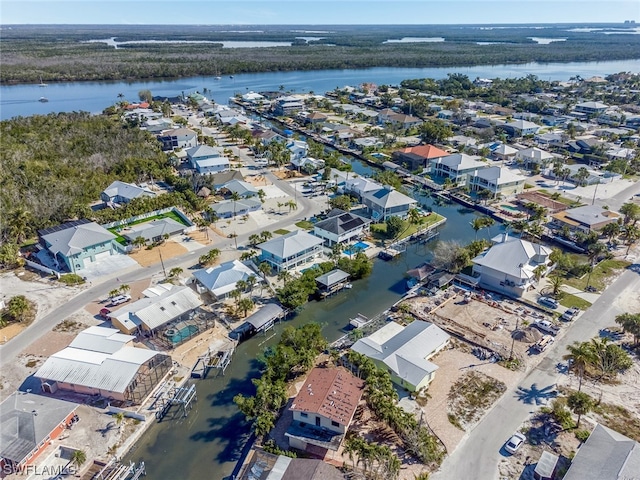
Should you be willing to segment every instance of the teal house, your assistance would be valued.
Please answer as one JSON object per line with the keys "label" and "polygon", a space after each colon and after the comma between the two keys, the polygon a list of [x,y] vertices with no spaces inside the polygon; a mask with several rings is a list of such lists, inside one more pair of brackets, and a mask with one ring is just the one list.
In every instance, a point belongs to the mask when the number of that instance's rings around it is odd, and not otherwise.
{"label": "teal house", "polygon": [[67,270],[73,273],[84,268],[101,258],[121,253],[119,252],[115,239],[115,235],[96,223],[83,219],[66,223],[39,231],[40,244],[49,252],[55,265],[61,270]]}

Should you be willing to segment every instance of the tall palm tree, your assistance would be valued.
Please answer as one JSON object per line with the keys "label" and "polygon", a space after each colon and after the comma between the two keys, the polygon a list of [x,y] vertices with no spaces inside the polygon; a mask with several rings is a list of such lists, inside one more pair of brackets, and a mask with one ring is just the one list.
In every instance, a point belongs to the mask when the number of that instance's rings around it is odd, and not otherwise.
{"label": "tall palm tree", "polygon": [[640,228],[634,225],[629,225],[624,228],[626,242],[628,246],[627,250],[625,255],[628,255],[631,247],[640,237]]}
{"label": "tall palm tree", "polygon": [[568,353],[563,356],[563,359],[570,362],[569,368],[578,374],[579,382],[578,391],[581,391],[581,388],[585,371],[587,367],[593,364],[594,360],[593,352],[588,343],[589,342],[577,342],[577,341],[567,347]]}
{"label": "tall palm tree", "polygon": [[286,287],[287,283],[291,278],[292,277],[291,273],[287,270],[283,270],[278,273],[277,279],[278,277],[278,280],[282,281],[284,286]]}
{"label": "tall palm tree", "polygon": [[586,287],[589,287],[591,274],[592,274],[595,264],[598,260],[599,256],[607,250],[605,246],[602,243],[598,242],[593,244],[588,247],[587,251],[590,267],[587,278]]}
{"label": "tall palm tree", "polygon": [[267,274],[268,275],[271,273],[272,269],[271,265],[267,262],[263,262],[259,264],[258,269],[262,275],[266,283],[267,278]]}
{"label": "tall palm tree", "polygon": [[233,203],[233,215],[235,218],[236,214],[236,202],[240,200],[241,199],[240,195],[236,192],[232,192],[231,197],[230,197]]}
{"label": "tall palm tree", "polygon": [[484,217],[475,217],[470,224],[475,233],[475,240],[477,240],[477,236],[480,229],[482,229],[484,225],[483,218]]}
{"label": "tall palm tree", "polygon": [[416,225],[417,225],[422,222],[422,217],[418,209],[416,208],[411,208],[408,212],[408,218],[410,223]]}

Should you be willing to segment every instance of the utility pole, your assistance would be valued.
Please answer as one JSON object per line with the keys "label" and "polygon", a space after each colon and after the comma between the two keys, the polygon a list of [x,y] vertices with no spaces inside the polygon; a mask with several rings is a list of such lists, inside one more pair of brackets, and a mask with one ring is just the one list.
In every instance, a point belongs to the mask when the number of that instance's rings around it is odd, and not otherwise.
{"label": "utility pole", "polygon": [[516,316],[516,326],[514,331],[512,335],[512,342],[510,351],[509,360],[513,360],[513,352],[515,340],[515,333],[518,329],[520,316]]}
{"label": "utility pole", "polygon": [[166,280],[167,276],[161,252],[161,250],[158,250],[160,258],[162,268],[164,277]]}
{"label": "utility pole", "polygon": [[596,184],[593,197],[592,202],[592,204],[593,206],[596,198],[597,188],[600,182],[599,183],[599,179],[598,182]]}

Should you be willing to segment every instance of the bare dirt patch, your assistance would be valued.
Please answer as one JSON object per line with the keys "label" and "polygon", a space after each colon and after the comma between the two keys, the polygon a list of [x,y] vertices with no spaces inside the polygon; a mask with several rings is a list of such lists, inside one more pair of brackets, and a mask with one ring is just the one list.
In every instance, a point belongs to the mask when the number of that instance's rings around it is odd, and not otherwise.
{"label": "bare dirt patch", "polygon": [[211,243],[212,241],[210,232],[208,235],[207,231],[195,230],[191,232],[187,235],[187,236],[193,240],[203,245],[207,245]]}
{"label": "bare dirt patch", "polygon": [[175,242],[170,241],[150,249],[143,248],[132,253],[130,255],[134,260],[142,266],[146,267],[160,262],[160,256],[161,254],[164,261],[187,253],[187,249]]}
{"label": "bare dirt patch", "polygon": [[6,343],[27,328],[28,325],[23,323],[11,323],[5,327],[0,329],[0,345]]}

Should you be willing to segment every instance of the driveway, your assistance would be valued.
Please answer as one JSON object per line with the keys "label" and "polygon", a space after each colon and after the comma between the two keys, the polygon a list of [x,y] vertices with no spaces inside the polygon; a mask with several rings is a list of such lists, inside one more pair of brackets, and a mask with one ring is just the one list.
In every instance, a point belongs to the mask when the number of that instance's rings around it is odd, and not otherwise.
{"label": "driveway", "polygon": [[504,443],[521,425],[530,415],[556,395],[555,386],[562,374],[557,367],[566,351],[566,347],[576,341],[585,341],[599,335],[600,330],[613,325],[615,316],[625,312],[618,306],[617,299],[636,294],[640,289],[640,267],[635,269],[626,270],[599,298],[589,310],[572,323],[565,335],[557,341],[539,365],[527,375],[517,387],[508,391],[480,423],[467,436],[450,456],[446,458],[438,472],[431,477],[435,480],[444,480],[470,478],[481,480],[493,480],[498,478],[498,467],[501,457],[500,450]]}
{"label": "driveway", "polygon": [[105,276],[117,273],[129,268],[139,266],[137,262],[127,255],[119,254],[98,259],[94,262],[89,264],[83,269],[77,271],[76,273],[91,282]]}

